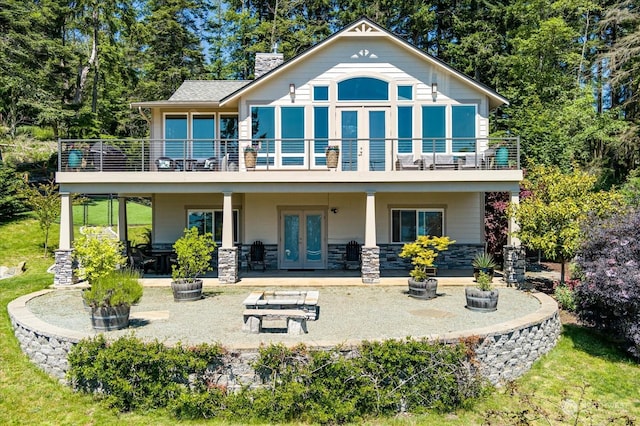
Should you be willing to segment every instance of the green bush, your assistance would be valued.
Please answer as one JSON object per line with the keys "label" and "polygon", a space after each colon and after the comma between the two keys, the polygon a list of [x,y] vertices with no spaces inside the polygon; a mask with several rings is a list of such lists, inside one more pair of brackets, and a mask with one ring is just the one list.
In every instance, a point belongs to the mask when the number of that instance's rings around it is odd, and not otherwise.
{"label": "green bush", "polygon": [[555,287],[554,293],[554,297],[562,309],[572,312],[574,312],[576,308],[576,303],[574,295],[574,290],[569,286],[565,284],[560,284]]}
{"label": "green bush", "polygon": [[121,242],[101,235],[101,228],[87,228],[84,235],[82,235],[74,241],[74,258],[78,263],[78,270],[80,277],[86,279],[91,285],[98,278],[109,274],[118,268],[126,264],[126,257],[121,254],[125,251]]}
{"label": "green bush", "polygon": [[174,243],[173,247],[177,256],[177,265],[173,266],[172,275],[173,281],[179,281],[192,282],[199,276],[212,269],[211,264],[212,255],[216,247],[211,233],[206,233],[199,236],[196,226],[189,229],[185,229],[183,236]]}
{"label": "green bush", "polygon": [[139,282],[140,274],[136,271],[127,268],[111,272],[93,279],[91,287],[83,292],[83,297],[88,305],[95,308],[100,307],[114,307],[126,305],[130,306],[139,302],[143,293],[143,287]]}

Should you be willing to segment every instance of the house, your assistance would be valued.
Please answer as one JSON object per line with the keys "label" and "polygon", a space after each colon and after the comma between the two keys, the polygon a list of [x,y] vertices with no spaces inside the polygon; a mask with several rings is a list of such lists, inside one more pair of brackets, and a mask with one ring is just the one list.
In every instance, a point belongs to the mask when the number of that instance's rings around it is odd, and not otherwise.
{"label": "house", "polygon": [[[356,240],[361,246],[362,282],[378,283],[381,270],[410,267],[398,254],[403,244],[421,234],[446,235],[457,241],[438,261],[441,268],[468,268],[475,253],[484,248],[484,192],[509,191],[512,202],[518,202],[519,183],[524,176],[519,166],[519,142],[518,138],[489,138],[489,111],[509,102],[494,91],[417,48],[364,17],[285,63],[281,54],[267,53],[256,56],[256,79],[251,81],[187,81],[167,100],[133,103],[150,122],[150,139],[138,140],[60,140],[58,181],[62,198],[60,244],[56,256],[56,284],[70,283],[71,253],[73,236],[71,198],[74,193],[115,194],[122,200],[134,196],[150,196],[153,205],[152,242],[158,249],[170,247],[186,226],[212,232],[218,244],[217,270],[220,283],[236,282],[252,242],[264,243],[267,266],[272,269],[342,269],[346,243]],[[126,241],[126,203],[119,203],[119,237]]]}

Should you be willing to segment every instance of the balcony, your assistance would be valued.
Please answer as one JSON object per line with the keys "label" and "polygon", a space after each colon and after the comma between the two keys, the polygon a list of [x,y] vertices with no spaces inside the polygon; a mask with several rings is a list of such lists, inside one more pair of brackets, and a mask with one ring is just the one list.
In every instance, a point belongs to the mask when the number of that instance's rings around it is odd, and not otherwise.
{"label": "balcony", "polygon": [[[197,139],[188,140],[118,139],[60,139],[58,143],[58,172],[99,172],[236,173],[256,171],[288,171],[389,172],[455,170],[520,170],[520,153],[519,138],[454,139],[450,138],[430,139],[402,139],[293,139],[225,140]],[[337,164],[333,167],[327,163],[327,146],[336,146],[339,151]]]}

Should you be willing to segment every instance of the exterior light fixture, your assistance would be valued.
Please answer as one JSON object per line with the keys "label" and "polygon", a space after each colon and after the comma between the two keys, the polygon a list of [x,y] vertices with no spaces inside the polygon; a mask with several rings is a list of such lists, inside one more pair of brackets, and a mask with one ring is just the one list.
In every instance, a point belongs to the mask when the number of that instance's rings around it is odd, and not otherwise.
{"label": "exterior light fixture", "polygon": [[435,82],[433,82],[431,86],[432,96],[434,102],[436,101],[438,93],[438,84]]}
{"label": "exterior light fixture", "polygon": [[289,94],[291,98],[292,102],[294,101],[296,92],[296,87],[294,83],[290,83],[289,88]]}

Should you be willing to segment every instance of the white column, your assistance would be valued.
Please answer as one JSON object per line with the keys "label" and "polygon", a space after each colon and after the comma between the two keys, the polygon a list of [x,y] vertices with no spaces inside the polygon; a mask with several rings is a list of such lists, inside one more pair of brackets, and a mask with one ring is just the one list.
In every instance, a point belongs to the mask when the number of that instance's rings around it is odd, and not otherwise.
{"label": "white column", "polygon": [[127,198],[125,197],[118,197],[118,232],[119,240],[125,244],[128,240],[128,231],[127,214],[127,210],[126,206]]}
{"label": "white column", "polygon": [[[516,237],[512,234],[520,229],[519,228],[514,218],[510,216],[509,221],[508,228],[507,245],[514,246],[520,246],[520,240]],[[519,205],[519,191],[512,191],[510,195],[510,204],[514,206]]]}
{"label": "white column", "polygon": [[375,205],[375,192],[367,192],[366,205],[365,230],[365,236],[364,247],[377,247],[376,234],[376,228]]}
{"label": "white column", "polygon": [[223,217],[222,240],[222,248],[233,248],[233,219],[232,196],[232,192],[224,192],[223,195],[224,196],[223,203]]}
{"label": "white column", "polygon": [[73,223],[72,200],[71,194],[68,192],[60,192],[61,203],[60,222],[59,245],[59,250],[71,250],[73,238]]}

